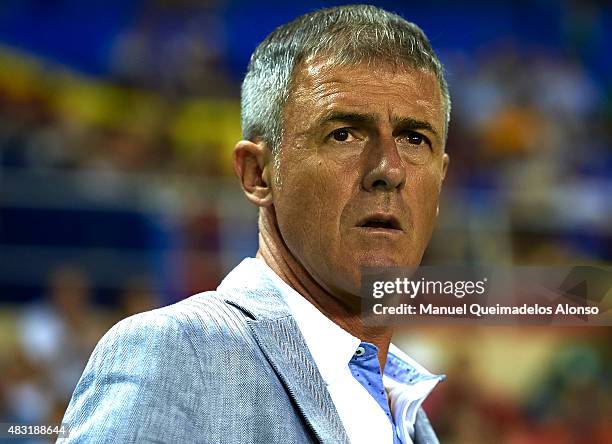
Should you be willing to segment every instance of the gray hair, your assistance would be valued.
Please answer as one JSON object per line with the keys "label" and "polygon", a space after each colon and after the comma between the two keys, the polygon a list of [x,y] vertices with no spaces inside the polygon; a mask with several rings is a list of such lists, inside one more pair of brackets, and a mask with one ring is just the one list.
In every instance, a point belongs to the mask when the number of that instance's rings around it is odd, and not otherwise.
{"label": "gray hair", "polygon": [[382,61],[397,67],[429,70],[437,77],[445,107],[447,128],[450,117],[450,98],[443,67],[422,30],[416,25],[395,14],[370,5],[353,5],[323,9],[303,15],[273,31],[256,49],[251,58],[241,91],[241,119],[243,138],[253,141],[264,141],[276,156],[281,145],[283,133],[283,108],[291,92],[292,77],[296,68],[320,55],[325,55],[328,61],[338,66],[347,66],[367,62]]}

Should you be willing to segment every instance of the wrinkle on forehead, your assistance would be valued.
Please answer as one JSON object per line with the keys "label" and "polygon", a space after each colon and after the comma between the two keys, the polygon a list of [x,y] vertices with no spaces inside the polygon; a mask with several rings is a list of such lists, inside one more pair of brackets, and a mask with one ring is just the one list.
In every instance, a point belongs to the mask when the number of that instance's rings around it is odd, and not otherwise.
{"label": "wrinkle on forehead", "polygon": [[[361,110],[365,107],[375,106],[380,117],[392,120],[399,117],[425,118],[437,129],[439,134],[444,134],[446,130],[445,116],[442,96],[436,75],[428,70],[405,67],[400,68],[390,64],[373,67],[366,64],[343,66],[334,66],[324,61],[305,65],[295,73],[292,91],[285,110],[285,123],[294,126],[293,130],[302,134],[306,133],[307,122],[313,123],[316,119],[336,106]],[[381,104],[385,104],[384,109],[379,108]],[[361,90],[364,94],[354,94]]]}
{"label": "wrinkle on forehead", "polygon": [[353,75],[358,72],[362,73],[362,77],[367,77],[371,80],[375,80],[382,77],[393,77],[400,76],[404,74],[414,74],[421,73],[426,75],[419,78],[431,77],[434,81],[435,86],[439,88],[438,81],[434,73],[425,68],[415,68],[408,65],[385,60],[375,61],[370,60],[355,64],[347,64],[339,65],[328,59],[318,59],[303,63],[295,70],[294,77],[296,84],[308,78],[314,79],[322,77],[327,77],[342,76],[342,74],[352,74],[348,77],[348,81],[354,79]]}

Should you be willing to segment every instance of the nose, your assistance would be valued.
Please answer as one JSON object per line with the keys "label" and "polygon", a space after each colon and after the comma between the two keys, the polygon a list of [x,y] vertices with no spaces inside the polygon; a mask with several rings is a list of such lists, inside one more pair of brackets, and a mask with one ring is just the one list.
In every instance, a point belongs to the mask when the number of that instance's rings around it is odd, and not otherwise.
{"label": "nose", "polygon": [[403,188],[406,181],[406,171],[393,137],[388,140],[380,140],[367,150],[366,167],[366,171],[362,182],[363,188],[367,191],[391,191]]}

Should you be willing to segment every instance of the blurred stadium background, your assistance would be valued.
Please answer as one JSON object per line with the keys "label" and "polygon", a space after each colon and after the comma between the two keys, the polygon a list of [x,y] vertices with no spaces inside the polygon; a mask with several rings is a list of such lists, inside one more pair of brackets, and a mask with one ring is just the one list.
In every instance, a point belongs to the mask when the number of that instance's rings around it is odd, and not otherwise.
{"label": "blurred stadium background", "polygon": [[[230,167],[231,148],[239,138],[239,86],[252,50],[275,27],[300,14],[332,3],[306,2],[145,1],[2,0],[0,12],[0,422],[58,423],[93,346],[105,331],[120,318],[214,288],[228,270],[256,250],[256,211],[241,196]],[[445,187],[439,226],[426,258],[427,264],[479,262],[506,264],[610,263],[612,256],[612,57],[612,8],[606,2],[537,0],[488,2],[375,2],[422,26],[446,65],[454,104],[448,147],[452,162]],[[610,328],[440,327],[410,328],[396,341],[433,370],[449,375],[428,401],[428,410],[443,443],[612,443],[612,332]]]}

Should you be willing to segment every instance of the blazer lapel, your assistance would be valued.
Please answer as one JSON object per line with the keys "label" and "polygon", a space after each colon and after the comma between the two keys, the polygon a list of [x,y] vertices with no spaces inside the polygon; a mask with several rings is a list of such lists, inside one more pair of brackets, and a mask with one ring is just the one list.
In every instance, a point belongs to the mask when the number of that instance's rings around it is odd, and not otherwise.
{"label": "blazer lapel", "polygon": [[277,285],[271,278],[267,269],[257,259],[246,259],[231,272],[219,286],[218,291],[222,293],[226,302],[239,308],[247,314],[247,321],[260,348],[283,383],[288,393],[318,440],[324,444],[349,443],[348,438],[330,395],[312,357],[296,322]]}
{"label": "blazer lapel", "polygon": [[341,443],[349,443],[348,438],[329,393],[295,321],[291,316],[276,319],[252,320],[248,321],[257,342],[270,363],[284,384],[288,392],[317,438],[322,444]]}
{"label": "blazer lapel", "polygon": [[[349,443],[348,438],[328,391],[294,319],[290,315],[282,318],[261,320],[248,319],[248,322],[253,332],[255,339],[270,363],[285,385],[289,394],[295,402],[306,421],[320,442],[324,444],[330,443]],[[439,444],[439,441],[422,407],[417,413],[415,424],[414,444]]]}

